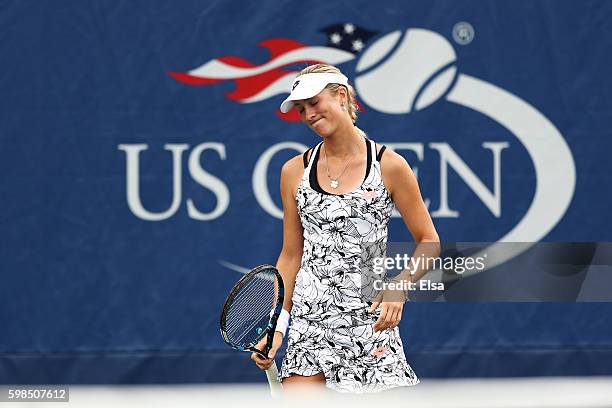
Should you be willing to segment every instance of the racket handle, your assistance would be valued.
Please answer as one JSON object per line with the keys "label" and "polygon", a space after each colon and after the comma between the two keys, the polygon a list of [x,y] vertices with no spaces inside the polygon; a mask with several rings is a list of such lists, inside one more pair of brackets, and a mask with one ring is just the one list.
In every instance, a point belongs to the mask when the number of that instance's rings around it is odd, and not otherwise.
{"label": "racket handle", "polygon": [[279,374],[278,369],[274,361],[271,366],[266,370],[266,374],[270,388],[272,398],[277,399],[282,397],[283,389],[282,385],[278,378]]}

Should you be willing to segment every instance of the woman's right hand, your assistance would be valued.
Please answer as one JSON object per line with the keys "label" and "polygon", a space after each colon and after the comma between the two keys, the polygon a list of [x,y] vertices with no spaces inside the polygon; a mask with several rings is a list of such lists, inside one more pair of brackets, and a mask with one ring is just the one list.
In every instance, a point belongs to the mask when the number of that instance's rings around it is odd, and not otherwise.
{"label": "woman's right hand", "polygon": [[[283,335],[281,332],[275,331],[271,349],[268,353],[268,357],[267,359],[254,352],[252,353],[251,358],[256,364],[259,368],[263,370],[267,370],[272,364],[277,351],[281,347],[283,339]],[[262,350],[264,349],[267,341],[267,336],[265,336],[256,346],[257,349]]]}

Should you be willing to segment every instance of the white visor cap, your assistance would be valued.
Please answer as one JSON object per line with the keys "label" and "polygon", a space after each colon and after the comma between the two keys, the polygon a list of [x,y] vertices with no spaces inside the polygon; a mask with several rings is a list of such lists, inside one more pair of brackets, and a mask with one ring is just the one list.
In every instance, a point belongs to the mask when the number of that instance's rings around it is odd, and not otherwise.
{"label": "white visor cap", "polygon": [[292,84],[292,90],[290,94],[282,103],[280,107],[281,112],[286,113],[292,108],[294,104],[292,101],[308,99],[318,94],[329,84],[340,84],[348,87],[348,78],[342,74],[328,73],[310,73],[296,77]]}

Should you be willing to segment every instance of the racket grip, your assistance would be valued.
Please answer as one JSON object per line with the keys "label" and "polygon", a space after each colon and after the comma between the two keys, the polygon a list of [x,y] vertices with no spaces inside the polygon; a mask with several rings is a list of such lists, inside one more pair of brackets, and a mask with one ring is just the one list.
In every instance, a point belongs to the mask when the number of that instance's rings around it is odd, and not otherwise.
{"label": "racket grip", "polygon": [[283,390],[282,385],[278,378],[279,374],[278,369],[274,361],[271,366],[266,370],[265,370],[268,381],[270,388],[272,398],[277,399],[282,397]]}

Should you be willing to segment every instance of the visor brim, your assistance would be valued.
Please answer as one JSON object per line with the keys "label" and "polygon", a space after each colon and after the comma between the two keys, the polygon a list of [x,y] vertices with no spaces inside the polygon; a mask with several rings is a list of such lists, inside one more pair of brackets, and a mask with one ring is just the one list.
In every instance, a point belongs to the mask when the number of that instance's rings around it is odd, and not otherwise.
{"label": "visor brim", "polygon": [[290,94],[282,103],[280,107],[281,112],[286,113],[292,109],[294,105],[294,101],[303,100],[308,99],[317,95],[325,88],[327,84],[323,84],[320,86],[312,87],[309,89],[301,88],[300,91],[295,91]]}
{"label": "visor brim", "polygon": [[297,77],[294,81],[292,91],[288,97],[283,101],[280,107],[280,110],[283,114],[289,112],[294,105],[295,101],[308,99],[317,95],[325,89],[328,84],[332,83],[336,83],[341,85],[348,86],[348,78],[342,74],[328,73],[310,73]]}

